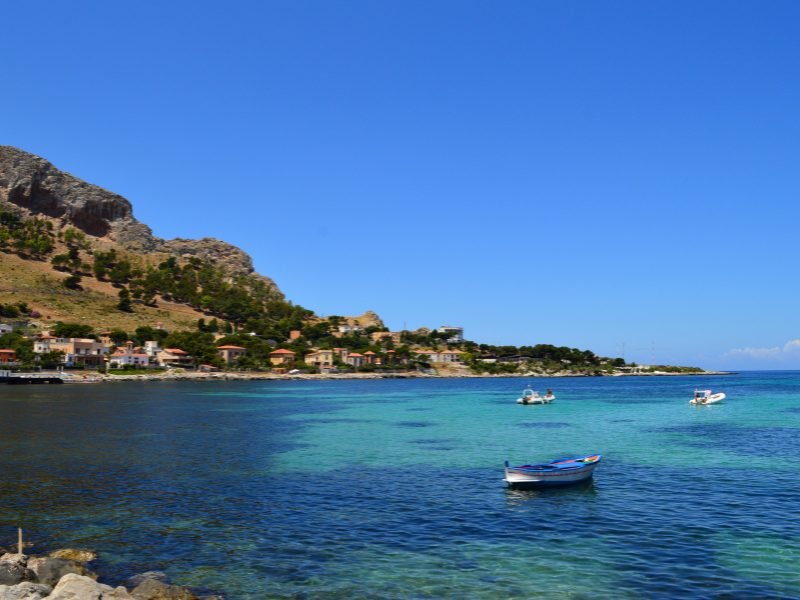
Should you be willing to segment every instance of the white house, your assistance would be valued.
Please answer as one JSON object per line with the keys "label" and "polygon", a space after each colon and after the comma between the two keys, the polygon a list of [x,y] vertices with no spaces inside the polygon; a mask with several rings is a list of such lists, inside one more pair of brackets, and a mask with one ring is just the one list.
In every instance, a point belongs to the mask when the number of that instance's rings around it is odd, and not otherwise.
{"label": "white house", "polygon": [[156,357],[162,350],[159,345],[159,341],[145,341],[144,346],[144,350],[147,355],[151,357]]}
{"label": "white house", "polygon": [[110,356],[109,363],[112,367],[134,366],[139,367],[148,367],[150,363],[150,358],[148,354],[140,352],[138,353],[134,351],[133,343],[129,341],[124,348],[119,348]]}
{"label": "white house", "polygon": [[13,326],[1,323],[0,324],[0,335],[3,335],[9,333],[13,331]]}
{"label": "white house", "polygon": [[424,350],[416,353],[421,357],[425,358],[432,363],[462,363],[461,356],[464,352],[457,350],[450,350],[436,351],[430,350],[426,351]]}

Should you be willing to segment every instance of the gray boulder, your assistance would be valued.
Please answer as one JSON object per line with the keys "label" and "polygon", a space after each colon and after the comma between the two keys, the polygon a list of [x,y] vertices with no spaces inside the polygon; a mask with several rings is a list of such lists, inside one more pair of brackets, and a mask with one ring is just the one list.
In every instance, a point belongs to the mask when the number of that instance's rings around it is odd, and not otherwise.
{"label": "gray boulder", "polygon": [[155,579],[147,579],[131,591],[131,596],[136,600],[199,600],[198,597],[186,589],[178,586],[170,585]]}
{"label": "gray boulder", "polygon": [[13,586],[22,582],[35,580],[35,574],[26,567],[27,557],[23,555],[13,554],[5,554],[0,560],[0,585]]}
{"label": "gray boulder", "polygon": [[51,592],[52,588],[46,585],[29,582],[24,582],[13,586],[0,585],[0,600],[42,600],[48,596]]}
{"label": "gray boulder", "polygon": [[43,600],[134,600],[122,586],[115,589],[110,586],[99,583],[88,577],[70,573],[64,576],[58,583],[50,595]]}
{"label": "gray boulder", "polygon": [[72,573],[80,575],[90,575],[86,568],[81,564],[72,560],[61,558],[44,557],[46,558],[31,558],[28,562],[28,568],[35,573],[38,582],[51,586],[55,586],[64,575]]}
{"label": "gray boulder", "polygon": [[5,553],[0,556],[0,562],[5,562],[15,564],[19,564],[25,566],[28,560],[28,556],[23,554],[13,553]]}

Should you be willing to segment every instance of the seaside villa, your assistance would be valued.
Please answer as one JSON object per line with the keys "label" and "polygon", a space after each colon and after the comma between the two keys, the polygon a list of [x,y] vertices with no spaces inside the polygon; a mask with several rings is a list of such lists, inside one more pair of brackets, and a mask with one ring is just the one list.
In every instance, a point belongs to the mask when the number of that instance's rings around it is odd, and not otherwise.
{"label": "seaside villa", "polygon": [[110,356],[109,363],[109,367],[122,367],[126,366],[143,367],[145,368],[149,366],[150,356],[139,349],[139,352],[136,352],[133,346],[133,342],[128,341],[124,348],[119,348]]}
{"label": "seaside villa", "polygon": [[158,352],[156,356],[159,364],[166,367],[192,367],[194,363],[194,359],[188,353],[181,349],[175,348],[167,348]]}
{"label": "seaside villa", "polygon": [[269,355],[271,364],[275,366],[279,366],[291,364],[295,359],[295,352],[285,349],[277,349],[279,350],[272,351]]}
{"label": "seaside villa", "polygon": [[246,355],[247,350],[245,348],[233,345],[224,345],[217,348],[219,354],[226,364],[229,364],[242,356]]}
{"label": "seaside villa", "polygon": [[55,351],[59,351],[64,353],[62,364],[68,367],[82,366],[87,367],[102,367],[111,347],[93,339],[75,338],[58,338],[45,334],[35,341],[33,350],[35,354],[42,354]]}
{"label": "seaside villa", "polygon": [[425,359],[431,363],[462,363],[461,355],[464,353],[459,350],[446,350],[442,351],[422,350],[416,353],[422,358]]}
{"label": "seaside villa", "polygon": [[306,364],[321,368],[331,367],[333,365],[334,355],[334,350],[315,350],[306,355],[304,360]]}
{"label": "seaside villa", "polygon": [[347,357],[343,360],[348,364],[357,368],[363,366],[365,363],[365,358],[363,354],[352,352],[354,353],[348,353]]}

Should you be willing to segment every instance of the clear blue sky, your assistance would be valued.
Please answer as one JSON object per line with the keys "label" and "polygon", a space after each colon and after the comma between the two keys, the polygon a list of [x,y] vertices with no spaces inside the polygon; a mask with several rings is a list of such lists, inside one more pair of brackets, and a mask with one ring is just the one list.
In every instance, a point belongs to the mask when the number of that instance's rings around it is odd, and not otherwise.
{"label": "clear blue sky", "polygon": [[0,141],[44,156],[65,170],[130,198],[137,216],[162,237],[218,237],[250,252],[259,271],[273,277],[291,300],[326,315],[376,310],[392,328],[461,324],[470,339],[500,344],[549,343],[579,347],[630,360],[732,368],[800,368],[799,280],[797,243],[800,142],[800,3],[793,1],[459,2],[317,2],[13,2],[0,7],[3,84],[0,96]]}

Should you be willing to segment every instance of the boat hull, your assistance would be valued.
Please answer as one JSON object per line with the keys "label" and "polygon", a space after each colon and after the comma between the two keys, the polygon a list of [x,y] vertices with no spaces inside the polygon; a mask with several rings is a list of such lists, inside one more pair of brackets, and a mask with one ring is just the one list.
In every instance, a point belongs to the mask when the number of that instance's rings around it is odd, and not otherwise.
{"label": "boat hull", "polygon": [[600,457],[596,456],[589,462],[575,461],[576,466],[565,468],[554,468],[549,465],[540,465],[520,467],[512,467],[506,464],[504,481],[511,487],[545,487],[569,485],[585,481],[591,478],[595,469],[600,462]]}
{"label": "boat hull", "polygon": [[523,398],[516,399],[518,404],[529,405],[536,405],[547,404],[553,401],[556,398],[553,396],[551,397],[545,397]]}
{"label": "boat hull", "polygon": [[724,393],[718,393],[712,395],[707,398],[703,399],[694,399],[690,400],[690,404],[697,405],[706,405],[715,404],[720,402],[724,400],[726,396]]}

